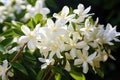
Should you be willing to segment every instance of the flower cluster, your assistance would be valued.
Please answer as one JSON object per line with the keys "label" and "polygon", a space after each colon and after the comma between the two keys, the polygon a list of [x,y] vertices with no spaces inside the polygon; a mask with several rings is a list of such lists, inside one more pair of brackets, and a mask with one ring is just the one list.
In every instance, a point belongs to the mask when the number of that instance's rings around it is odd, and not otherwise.
{"label": "flower cluster", "polygon": [[21,19],[22,21],[26,21],[32,17],[33,17],[38,13],[42,14],[44,17],[45,19],[46,17],[46,16],[50,11],[48,8],[44,7],[44,0],[37,0],[34,6],[33,6],[26,1],[28,0],[19,0],[21,1],[17,0],[0,0],[0,3],[3,5],[0,5],[0,13],[1,11],[0,16],[0,23],[1,23],[5,20],[10,17],[11,18],[13,19],[11,20],[16,20],[17,18],[16,13],[17,15],[23,13],[21,12],[26,11],[25,14]]}
{"label": "flower cluster", "polygon": [[[40,55],[41,56],[37,56],[37,59],[41,65],[41,69],[45,69],[49,66],[60,66],[65,70],[69,72],[74,68],[70,66],[74,66],[75,68],[79,68],[84,74],[88,73],[90,66],[96,73],[96,69],[101,67],[99,62],[105,62],[109,57],[114,60],[116,59],[111,55],[111,51],[110,47],[113,46],[115,42],[120,42],[118,38],[120,36],[120,32],[116,32],[116,26],[114,27],[110,24],[109,23],[105,26],[98,23],[98,17],[94,22],[92,18],[93,13],[89,15],[89,12],[91,8],[91,6],[85,8],[83,4],[79,4],[77,8],[78,9],[70,10],[69,6],[64,6],[60,12],[58,13],[53,13],[52,18],[48,18],[47,15],[50,11],[48,8],[44,7],[44,0],[36,0],[36,2],[34,6],[30,5],[26,0],[0,0],[3,4],[0,8],[1,13],[0,14],[0,22],[3,22],[7,17],[11,17],[14,19],[16,18],[14,14],[15,11],[18,14],[22,12],[23,10],[27,10],[22,20],[26,21],[30,19],[36,17],[34,16],[39,15],[43,17],[44,23],[40,22],[43,20],[39,20],[35,22],[34,23],[34,28],[32,24],[32,28],[28,25],[30,24],[24,25],[19,23],[19,28],[16,21],[13,21],[12,27],[14,31],[12,32],[11,30],[11,34],[17,32],[12,42],[18,44],[14,44],[14,46],[11,46],[7,45],[11,48],[8,52],[7,50],[6,53],[11,53],[8,55],[12,55],[13,60],[12,58],[5,60],[4,60],[2,65],[0,65],[0,75],[2,79],[3,80],[8,80],[8,76],[12,77],[14,72],[13,73],[9,70],[13,67],[16,68],[19,66],[21,70],[20,71],[24,73],[26,73],[27,72],[21,64],[15,63],[14,63],[20,55],[23,52],[34,53],[37,49]],[[12,53],[16,52],[14,51],[18,52],[14,58],[12,54]],[[5,40],[6,36],[5,37],[0,39],[0,43],[2,43],[2,40]],[[8,35],[7,37],[11,38],[11,35]],[[13,27],[13,26],[17,26],[17,29]],[[28,56],[27,58],[32,58]],[[27,50],[26,48],[25,46],[27,46]],[[24,46],[21,48],[19,47]],[[10,61],[9,63],[7,62]]]}
{"label": "flower cluster", "polygon": [[114,58],[113,57],[110,53],[110,49],[106,46],[104,45],[110,45],[108,46],[114,45],[113,41],[119,42],[118,41],[117,36],[120,36],[120,32],[116,32],[116,27],[113,27],[109,24],[108,23],[105,29],[103,25],[98,24],[98,19],[93,23],[90,21],[91,17],[88,13],[89,12],[91,7],[84,9],[84,5],[80,4],[78,6],[78,9],[73,10],[72,14],[70,14],[69,8],[66,6],[64,6],[60,14],[54,13],[53,16],[53,18],[57,19],[54,21],[50,18],[48,18],[46,23],[43,27],[39,24],[38,23],[33,31],[31,31],[27,26],[23,25],[21,28],[21,29],[25,35],[26,36],[21,36],[19,39],[19,43],[22,44],[28,43],[27,44],[28,48],[32,51],[34,51],[36,47],[37,48],[40,50],[40,54],[43,55],[43,56],[39,58],[39,61],[46,63],[41,66],[42,69],[47,67],[47,65],[53,65],[55,62],[55,58],[62,59],[66,58],[66,63],[67,61],[65,68],[66,69],[69,71],[71,70],[69,61],[72,60],[74,61],[74,65],[78,67],[82,67],[84,73],[87,73],[89,68],[88,65],[89,64],[91,65],[94,71],[95,71],[95,67],[100,67],[99,64],[102,61],[106,61],[108,57]]}

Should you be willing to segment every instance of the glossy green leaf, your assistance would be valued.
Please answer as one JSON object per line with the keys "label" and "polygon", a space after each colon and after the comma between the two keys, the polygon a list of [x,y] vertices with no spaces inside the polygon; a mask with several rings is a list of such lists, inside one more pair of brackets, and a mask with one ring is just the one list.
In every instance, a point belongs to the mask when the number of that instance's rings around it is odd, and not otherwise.
{"label": "glossy green leaf", "polygon": [[4,55],[5,52],[5,49],[3,45],[0,45],[0,53],[1,51]]}
{"label": "glossy green leaf", "polygon": [[37,24],[41,21],[43,17],[42,14],[36,14],[34,18],[35,23]]}
{"label": "glossy green leaf", "polygon": [[46,70],[44,69],[43,69],[39,71],[37,76],[37,80],[41,80]]}
{"label": "glossy green leaf", "polygon": [[28,75],[28,74],[24,66],[21,64],[17,62],[13,62],[11,63],[13,67],[20,71],[26,75]]}
{"label": "glossy green leaf", "polygon": [[5,22],[3,23],[9,26],[17,27],[19,27],[9,22]]}
{"label": "glossy green leaf", "polygon": [[13,29],[14,32],[18,35],[24,35],[22,31],[21,30],[16,28],[17,29]]}
{"label": "glossy green leaf", "polygon": [[2,46],[8,46],[6,45],[10,44],[13,39],[12,37],[9,37],[0,42],[0,44],[4,45]]}
{"label": "glossy green leaf", "polygon": [[98,75],[103,78],[104,76],[104,71],[100,69],[96,69]]}
{"label": "glossy green leaf", "polygon": [[46,0],[47,5],[48,5],[54,9],[57,9],[58,7],[54,0]]}
{"label": "glossy green leaf", "polygon": [[61,80],[61,74],[57,73],[55,76],[55,80]]}
{"label": "glossy green leaf", "polygon": [[68,74],[72,75],[70,76],[76,80],[86,80],[84,74],[83,74],[79,72],[72,71]]}
{"label": "glossy green leaf", "polygon": [[6,31],[1,34],[0,35],[1,36],[7,36],[14,35],[13,29],[10,29]]}
{"label": "glossy green leaf", "polygon": [[31,18],[29,22],[28,21],[27,26],[31,28],[32,29],[34,29],[35,25],[36,27],[34,20]]}
{"label": "glossy green leaf", "polygon": [[33,6],[34,6],[37,0],[27,0],[27,2]]}
{"label": "glossy green leaf", "polygon": [[55,66],[52,68],[53,72],[58,73],[62,74],[60,75],[65,75],[62,70],[62,69],[56,66]]}

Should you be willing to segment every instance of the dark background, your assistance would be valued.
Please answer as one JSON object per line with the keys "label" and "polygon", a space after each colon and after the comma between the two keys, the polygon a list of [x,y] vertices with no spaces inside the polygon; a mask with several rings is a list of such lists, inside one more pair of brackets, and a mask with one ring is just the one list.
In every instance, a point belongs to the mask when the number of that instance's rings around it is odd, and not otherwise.
{"label": "dark background", "polygon": [[[76,9],[78,4],[80,3],[84,4],[85,8],[88,8],[86,7],[91,6],[91,10],[90,13],[95,13],[95,15],[93,17],[94,21],[98,16],[99,18],[99,23],[102,24],[107,25],[105,24],[110,23],[114,26],[117,26],[117,31],[120,31],[120,0],[46,0],[46,5],[51,11],[51,15],[56,12],[59,12],[62,8],[62,7],[66,5],[73,8],[74,9]],[[96,74],[90,73],[89,71],[89,73],[85,75],[87,80],[120,80],[120,44],[117,43],[116,47],[112,53],[111,53],[116,59],[115,61],[110,59],[105,63],[104,62],[104,66],[103,68],[105,75],[104,73],[104,78],[102,78]]]}

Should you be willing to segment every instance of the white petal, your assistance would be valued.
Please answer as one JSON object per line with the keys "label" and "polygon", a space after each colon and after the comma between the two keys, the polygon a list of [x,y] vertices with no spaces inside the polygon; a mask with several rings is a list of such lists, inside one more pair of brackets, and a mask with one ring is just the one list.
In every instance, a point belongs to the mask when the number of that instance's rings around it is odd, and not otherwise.
{"label": "white petal", "polygon": [[58,58],[62,58],[64,57],[60,54],[60,50],[59,52],[58,50],[56,54]]}
{"label": "white petal", "polygon": [[83,55],[84,57],[88,57],[88,51],[83,49],[83,51],[82,49]]}
{"label": "white petal", "polygon": [[28,48],[32,51],[34,51],[36,47],[34,42],[31,40],[28,42]]}
{"label": "white petal", "polygon": [[88,61],[92,61],[96,56],[97,52],[95,52],[88,57]]}
{"label": "white petal", "polygon": [[29,41],[29,40],[28,36],[21,36],[19,39],[19,43],[22,44],[23,44]]}
{"label": "white petal", "polygon": [[8,71],[7,75],[11,77],[15,76],[14,75],[12,72]]}
{"label": "white petal", "polygon": [[84,62],[80,59],[75,59],[74,61],[74,65],[79,65],[83,63]]}
{"label": "white petal", "polygon": [[88,72],[88,63],[87,62],[83,62],[83,66],[82,64],[83,68],[83,72],[86,73]]}
{"label": "white petal", "polygon": [[52,19],[48,19],[47,22],[48,27],[54,27],[54,23]]}
{"label": "white petal", "polygon": [[69,21],[76,16],[74,15],[76,14],[72,14],[66,17],[67,21]]}
{"label": "white petal", "polygon": [[74,13],[79,15],[79,10],[76,9],[73,11]]}
{"label": "white petal", "polygon": [[45,69],[47,67],[47,63],[45,63],[41,65],[41,69]]}
{"label": "white petal", "polygon": [[86,44],[84,41],[80,41],[82,42],[79,42],[76,44],[77,48],[83,48],[87,45]]}
{"label": "white petal", "polygon": [[38,58],[39,61],[43,63],[47,61],[43,58]]}
{"label": "white petal", "polygon": [[50,52],[49,57],[49,59],[52,59],[55,54],[54,52]]}
{"label": "white petal", "polygon": [[85,45],[87,46],[82,49],[89,50],[89,46],[87,45]]}
{"label": "white petal", "polygon": [[34,30],[33,31],[34,33],[38,33],[40,29],[40,25],[42,24],[37,24]]}
{"label": "white petal", "polygon": [[61,12],[61,16],[62,16],[66,17],[69,13],[69,8],[66,6],[64,6]]}
{"label": "white petal", "polygon": [[28,35],[30,33],[30,29],[26,26],[24,24],[21,28],[21,29],[25,35]]}
{"label": "white petal", "polygon": [[83,14],[87,14],[91,9],[91,6],[90,6],[84,10]]}
{"label": "white petal", "polygon": [[84,5],[83,4],[79,4],[78,7],[78,9],[82,12],[84,9]]}
{"label": "white petal", "polygon": [[9,61],[5,60],[3,62],[3,67],[6,68],[8,67],[8,62]]}
{"label": "white petal", "polygon": [[5,74],[2,75],[2,80],[8,80],[8,76]]}
{"label": "white petal", "polygon": [[51,12],[50,11],[48,8],[47,8],[42,8],[42,14],[45,15]]}
{"label": "white petal", "polygon": [[65,66],[65,70],[70,71],[71,69],[70,63],[67,61]]}
{"label": "white petal", "polygon": [[59,16],[61,15],[59,15],[56,13],[54,13],[53,16],[54,17],[58,19],[62,18]]}
{"label": "white petal", "polygon": [[90,23],[89,19],[86,19],[85,22],[85,28],[86,28],[90,27]]}
{"label": "white petal", "polygon": [[70,52],[70,54],[73,60],[76,56],[76,49],[74,48],[72,48]]}
{"label": "white petal", "polygon": [[73,12],[79,15],[80,14],[84,11],[84,5],[83,4],[79,4],[78,7],[78,9],[75,9]]}

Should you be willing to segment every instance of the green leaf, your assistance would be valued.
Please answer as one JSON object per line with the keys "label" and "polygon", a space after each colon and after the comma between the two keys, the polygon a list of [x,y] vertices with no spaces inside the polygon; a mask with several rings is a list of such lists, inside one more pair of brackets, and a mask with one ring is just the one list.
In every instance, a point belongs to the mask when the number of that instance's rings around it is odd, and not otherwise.
{"label": "green leaf", "polygon": [[60,75],[65,75],[62,70],[62,69],[57,66],[55,66],[52,68],[53,72],[58,73],[62,74]]}
{"label": "green leaf", "polygon": [[27,26],[31,28],[32,29],[34,29],[35,25],[35,23],[33,19],[31,18],[27,24]]}
{"label": "green leaf", "polygon": [[13,62],[11,63],[13,67],[20,71],[26,75],[28,75],[28,74],[24,66],[17,62]]}
{"label": "green leaf", "polygon": [[0,53],[1,51],[4,55],[5,52],[5,49],[3,45],[0,45]]}
{"label": "green leaf", "polygon": [[19,27],[9,22],[5,22],[3,23],[9,26],[10,26]]}
{"label": "green leaf", "polygon": [[19,29],[16,28],[12,30],[18,35],[24,35],[22,31]]}
{"label": "green leaf", "polygon": [[97,68],[96,70],[98,75],[102,78],[104,78],[104,71],[100,69]]}
{"label": "green leaf", "polygon": [[61,80],[61,74],[57,73],[55,76],[55,80]]}
{"label": "green leaf", "polygon": [[37,24],[41,21],[43,17],[42,14],[36,14],[34,18],[34,22]]}
{"label": "green leaf", "polygon": [[0,35],[1,36],[9,36],[14,34],[13,29],[10,29],[6,31],[1,34]]}
{"label": "green leaf", "polygon": [[70,76],[76,80],[86,80],[84,74],[80,73],[81,72],[70,71],[70,73],[68,74],[72,75]]}
{"label": "green leaf", "polygon": [[53,9],[57,10],[58,6],[56,4],[54,0],[46,0],[47,5],[53,8]]}
{"label": "green leaf", "polygon": [[37,0],[27,0],[27,2],[33,6],[35,6],[35,4]]}
{"label": "green leaf", "polygon": [[6,46],[12,42],[13,38],[11,37],[9,37],[0,42],[0,44],[3,44],[1,45]]}
{"label": "green leaf", "polygon": [[37,80],[41,80],[46,70],[44,69],[43,69],[39,71],[37,76]]}

